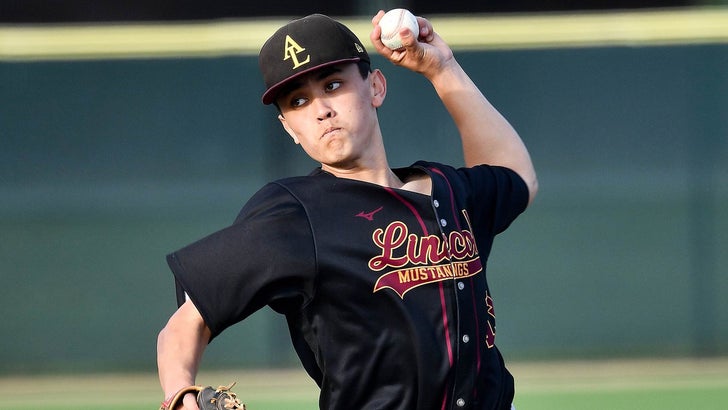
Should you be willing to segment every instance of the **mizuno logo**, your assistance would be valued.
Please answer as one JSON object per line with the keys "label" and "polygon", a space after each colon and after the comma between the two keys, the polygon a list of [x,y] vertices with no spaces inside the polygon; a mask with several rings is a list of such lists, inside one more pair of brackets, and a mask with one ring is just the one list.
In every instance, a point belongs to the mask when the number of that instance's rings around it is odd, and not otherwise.
{"label": "mizuno logo", "polygon": [[358,214],[354,216],[358,217],[361,217],[370,221],[373,221],[373,218],[375,214],[383,209],[383,207],[380,207],[370,212],[366,212],[362,211]]}

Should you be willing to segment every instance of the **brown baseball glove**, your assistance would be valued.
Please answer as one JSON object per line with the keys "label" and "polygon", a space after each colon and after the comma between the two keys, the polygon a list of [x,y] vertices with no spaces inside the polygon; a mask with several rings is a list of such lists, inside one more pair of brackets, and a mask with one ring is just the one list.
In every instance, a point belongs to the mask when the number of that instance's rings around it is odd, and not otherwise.
{"label": "brown baseball glove", "polygon": [[237,409],[246,410],[245,404],[241,403],[235,394],[231,390],[235,383],[228,386],[221,386],[216,389],[209,386],[190,386],[182,389],[169,399],[161,404],[160,410],[174,410],[182,406],[183,397],[190,392],[196,395],[198,407],[202,410],[233,410]]}

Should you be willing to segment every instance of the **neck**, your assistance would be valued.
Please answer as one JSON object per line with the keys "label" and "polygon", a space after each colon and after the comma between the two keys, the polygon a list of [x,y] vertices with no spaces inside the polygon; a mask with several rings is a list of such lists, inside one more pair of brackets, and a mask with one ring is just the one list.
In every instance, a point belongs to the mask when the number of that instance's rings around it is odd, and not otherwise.
{"label": "neck", "polygon": [[351,169],[342,169],[324,165],[322,165],[322,169],[340,178],[344,178],[366,182],[392,188],[401,188],[403,183],[386,164],[382,167]]}
{"label": "neck", "polygon": [[409,176],[404,180],[399,178],[390,168],[378,169],[354,170],[347,170],[343,171],[323,166],[322,169],[340,178],[346,178],[374,184],[386,187],[406,190],[419,193],[425,195],[431,195],[432,183],[429,177],[424,173],[415,173]]}

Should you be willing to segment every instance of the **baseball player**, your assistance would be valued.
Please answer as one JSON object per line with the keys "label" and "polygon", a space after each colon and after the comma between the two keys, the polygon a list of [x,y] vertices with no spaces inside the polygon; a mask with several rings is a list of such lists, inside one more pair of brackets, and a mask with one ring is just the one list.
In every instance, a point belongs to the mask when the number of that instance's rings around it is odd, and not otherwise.
{"label": "baseball player", "polygon": [[[514,129],[491,105],[457,63],[449,46],[439,37],[428,20],[418,17],[419,37],[405,28],[402,33],[405,48],[394,52],[380,42],[379,11],[370,38],[376,51],[393,63],[422,74],[430,82],[457,125],[467,167],[458,169],[440,163],[419,161],[406,168],[392,169],[388,164],[377,114],[387,95],[386,76],[378,69],[372,69],[363,44],[347,27],[323,15],[312,15],[290,22],[273,34],[260,50],[259,63],[266,88],[261,101],[277,106],[282,127],[321,166],[307,176],[282,179],[263,186],[243,207],[233,224],[167,256],[176,281],[179,307],[158,336],[158,375],[166,398],[194,382],[205,346],[217,335],[266,305],[286,316],[293,346],[304,368],[320,387],[320,409],[510,409],[514,393],[513,379],[495,345],[495,313],[492,294],[486,279],[486,263],[495,236],[507,228],[537,194],[537,179],[527,150]],[[197,409],[191,394],[184,402],[184,409]],[[412,144],[419,144],[427,135],[412,135]]]}

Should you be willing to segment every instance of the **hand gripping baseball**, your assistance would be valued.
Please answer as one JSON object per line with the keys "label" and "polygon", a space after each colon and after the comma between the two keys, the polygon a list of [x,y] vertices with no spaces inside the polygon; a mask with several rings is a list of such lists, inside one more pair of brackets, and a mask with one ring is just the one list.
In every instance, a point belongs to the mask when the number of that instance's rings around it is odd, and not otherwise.
{"label": "hand gripping baseball", "polygon": [[415,37],[411,31],[405,30],[400,31],[400,36],[403,48],[393,50],[384,45],[381,39],[382,30],[378,23],[384,15],[384,11],[380,10],[372,19],[373,29],[370,35],[370,39],[377,52],[393,63],[424,75],[425,77],[432,78],[444,69],[449,64],[454,61],[452,50],[434,30],[432,24],[425,18],[417,17],[419,28],[419,36]]}
{"label": "hand gripping baseball", "polygon": [[200,410],[225,410],[246,409],[245,404],[241,403],[237,396],[231,390],[235,383],[228,386],[221,386],[216,389],[209,386],[189,386],[182,389],[169,399],[161,404],[160,410],[173,410],[181,408],[184,397],[191,392],[196,395],[197,404]]}

